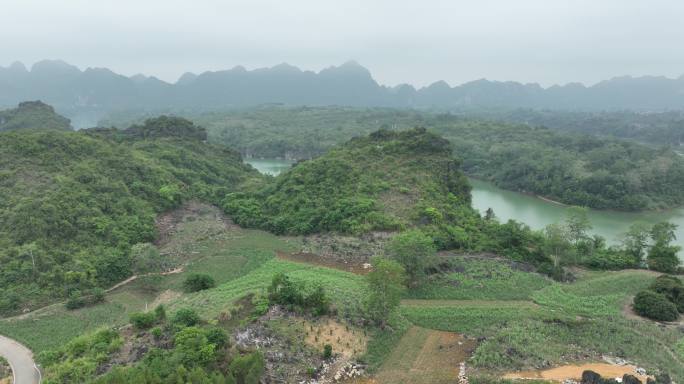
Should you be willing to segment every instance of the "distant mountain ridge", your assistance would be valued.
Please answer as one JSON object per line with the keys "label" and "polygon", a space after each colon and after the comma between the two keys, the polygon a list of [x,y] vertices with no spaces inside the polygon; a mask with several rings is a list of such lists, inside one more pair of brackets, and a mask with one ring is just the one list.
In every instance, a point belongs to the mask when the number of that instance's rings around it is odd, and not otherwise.
{"label": "distant mountain ridge", "polygon": [[40,99],[56,107],[58,111],[69,114],[75,111],[104,112],[129,109],[210,109],[248,106],[271,103],[281,103],[291,105],[338,105],[362,107],[437,108],[446,109],[485,108],[538,108],[566,110],[629,110],[646,111],[676,109],[684,109],[684,76],[674,79],[653,76],[637,77],[617,77],[588,87],[578,83],[544,88],[537,84],[492,81],[480,79],[452,87],[442,80],[418,89],[406,84],[393,87],[381,85],[374,80],[369,70],[353,61],[324,69],[319,72],[305,71],[287,64],[251,70],[238,66],[228,70],[210,71],[199,74],[186,73],[174,84],[143,75],[127,77],[105,68],[90,68],[83,70],[62,61],[45,60],[34,64],[30,70],[19,61],[7,67],[0,67],[0,107],[10,107],[21,101]]}

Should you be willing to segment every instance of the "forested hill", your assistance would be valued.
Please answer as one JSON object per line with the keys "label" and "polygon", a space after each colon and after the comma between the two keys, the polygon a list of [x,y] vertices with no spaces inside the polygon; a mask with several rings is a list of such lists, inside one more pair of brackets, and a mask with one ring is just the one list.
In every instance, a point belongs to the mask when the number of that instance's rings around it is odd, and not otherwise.
{"label": "forested hill", "polygon": [[6,68],[0,67],[0,106],[16,105],[21,100],[41,99],[55,106],[57,110],[73,118],[86,114],[96,116],[116,110],[135,109],[145,110],[156,109],[209,109],[257,105],[268,103],[283,103],[289,105],[335,105],[377,107],[426,107],[446,109],[463,108],[540,108],[572,110],[619,110],[628,109],[646,111],[669,109],[681,109],[684,104],[684,76],[676,79],[661,77],[618,77],[589,86],[574,83],[544,88],[537,84],[491,81],[483,79],[452,86],[442,80],[418,89],[406,84],[390,87],[378,84],[367,69],[354,62],[327,68],[319,72],[305,71],[291,65],[283,64],[268,68],[248,70],[242,67],[198,74],[187,73],[173,84],[155,78],[139,75],[127,77],[103,68],[89,68],[84,70],[60,61],[42,61],[34,64],[29,71],[22,63],[15,63]]}
{"label": "forested hill", "polygon": [[466,178],[460,171],[458,162],[451,156],[451,147],[448,141],[423,129],[414,129],[400,132],[381,130],[364,137],[356,138],[316,159],[301,162],[279,177],[270,185],[255,194],[236,193],[227,197],[224,206],[238,223],[265,228],[277,233],[303,234],[329,231],[358,234],[374,230],[395,230],[447,215],[448,211],[459,205],[466,212],[470,211],[470,188]]}
{"label": "forested hill", "polygon": [[261,176],[252,168],[243,164],[239,154],[224,147],[208,144],[200,139],[204,131],[190,122],[175,118],[151,119],[132,130],[139,135],[113,130],[98,130],[79,132],[43,131],[0,132],[0,266],[0,314],[7,314],[69,296],[86,295],[124,279],[131,274],[133,261],[129,252],[134,244],[153,241],[156,235],[154,222],[157,214],[178,206],[187,199],[199,199],[216,203],[226,194],[237,189],[243,184],[261,180]]}
{"label": "forested hill", "polygon": [[53,107],[40,101],[29,101],[19,103],[17,108],[0,111],[0,131],[21,130],[29,129],[40,130],[58,130],[67,131],[72,130],[70,120],[56,113]]}
{"label": "forested hill", "polygon": [[602,209],[633,210],[660,209],[684,205],[684,158],[669,148],[654,148],[623,140],[578,133],[566,133],[541,127],[473,120],[454,115],[429,113],[411,110],[324,107],[320,108],[302,107],[298,108],[263,107],[221,113],[217,112],[196,115],[190,117],[207,127],[210,141],[228,143],[248,156],[263,157],[285,157],[296,159],[314,157],[346,141],[351,137],[368,134],[381,127],[389,129],[406,129],[420,125],[440,134],[455,146],[455,155],[463,161],[463,170],[469,175],[489,180],[504,188],[544,196],[564,203]]}

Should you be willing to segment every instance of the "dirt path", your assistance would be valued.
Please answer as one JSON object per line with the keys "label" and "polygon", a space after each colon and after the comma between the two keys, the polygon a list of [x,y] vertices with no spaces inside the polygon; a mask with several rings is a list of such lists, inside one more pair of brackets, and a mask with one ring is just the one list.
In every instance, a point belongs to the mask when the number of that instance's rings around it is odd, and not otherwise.
{"label": "dirt path", "polygon": [[12,369],[14,378],[13,384],[39,384],[41,381],[41,375],[33,359],[33,353],[26,347],[12,339],[0,335],[0,353],[9,363]]}
{"label": "dirt path", "polygon": [[120,282],[109,288],[104,292],[108,293],[117,289],[141,277],[157,275],[162,276],[170,275],[184,272],[184,267],[179,267],[165,272],[157,273],[150,273],[139,275],[134,275],[130,277],[125,280]]}

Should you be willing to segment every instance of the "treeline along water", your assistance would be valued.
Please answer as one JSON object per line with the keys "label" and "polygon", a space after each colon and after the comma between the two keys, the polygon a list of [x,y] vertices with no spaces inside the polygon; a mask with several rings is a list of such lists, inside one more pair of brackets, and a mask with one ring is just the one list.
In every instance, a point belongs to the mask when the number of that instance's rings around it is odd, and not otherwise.
{"label": "treeline along water", "polygon": [[[534,229],[541,229],[550,224],[562,221],[566,215],[567,207],[560,204],[556,204],[536,197],[502,189],[497,187],[491,183],[474,179],[470,179],[473,188],[472,193],[473,207],[484,213],[488,208],[492,208],[499,220],[503,222],[512,219],[526,224]],[[630,225],[639,222],[654,224],[661,221],[668,221],[678,225],[676,233],[677,237],[676,244],[684,248],[684,208],[656,212],[641,212],[637,213],[590,210],[589,215],[593,228],[591,232],[604,237],[610,245],[618,243],[622,234],[626,232]],[[261,172],[275,176],[289,168],[293,162],[280,159],[249,159],[245,161]],[[680,257],[684,256],[684,252],[680,252]]]}

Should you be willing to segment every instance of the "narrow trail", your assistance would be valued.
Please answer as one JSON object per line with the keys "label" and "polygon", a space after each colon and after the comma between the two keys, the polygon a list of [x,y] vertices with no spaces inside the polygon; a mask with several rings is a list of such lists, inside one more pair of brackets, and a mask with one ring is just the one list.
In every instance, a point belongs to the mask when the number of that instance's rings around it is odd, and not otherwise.
{"label": "narrow trail", "polygon": [[[141,277],[156,275],[164,276],[169,275],[181,273],[185,270],[182,266],[165,272],[157,273],[150,273],[139,275],[134,275],[124,280],[105,290],[106,293],[110,293],[115,290],[132,282]],[[22,320],[41,313],[46,311],[57,306],[63,305],[65,302],[58,302],[41,307],[26,313],[10,317],[0,318],[0,321]]]}
{"label": "narrow trail", "polygon": [[12,369],[14,379],[13,384],[39,384],[42,378],[33,358],[33,353],[26,347],[14,340],[0,335],[0,355],[7,359]]}
{"label": "narrow trail", "polygon": [[179,267],[165,272],[157,273],[150,273],[139,275],[134,275],[130,277],[125,280],[120,282],[104,291],[108,293],[117,289],[132,282],[141,277],[151,276],[156,275],[163,276],[181,273],[184,271],[184,267]]}

